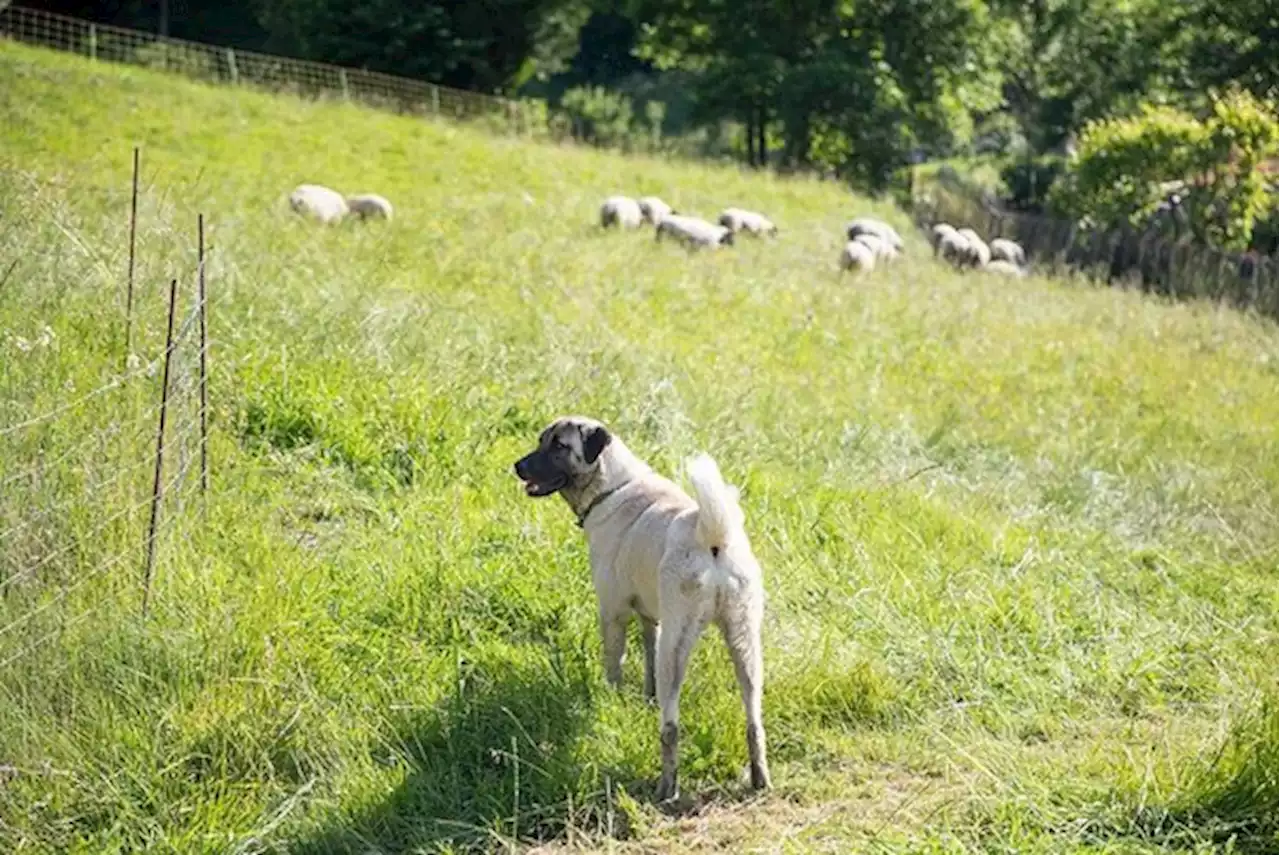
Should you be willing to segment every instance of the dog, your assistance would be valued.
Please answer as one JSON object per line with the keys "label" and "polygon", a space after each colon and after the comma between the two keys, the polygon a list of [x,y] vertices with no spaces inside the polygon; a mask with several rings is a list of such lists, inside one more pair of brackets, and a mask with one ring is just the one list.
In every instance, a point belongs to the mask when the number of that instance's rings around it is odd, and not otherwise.
{"label": "dog", "polygon": [[575,415],[554,420],[541,434],[536,449],[513,464],[530,497],[563,496],[588,538],[590,562],[598,603],[605,675],[610,685],[620,688],[628,627],[633,611],[641,622],[644,647],[644,695],[660,707],[662,768],[656,799],[661,803],[678,797],[679,699],[689,657],[707,623],[716,622],[730,651],[745,709],[751,785],[756,791],[770,787],[762,713],[763,665],[761,638],[764,599],[761,571],[747,537],[737,489],[725,483],[713,459],[702,454],[689,461],[688,472],[697,501],[640,460],[599,421]]}

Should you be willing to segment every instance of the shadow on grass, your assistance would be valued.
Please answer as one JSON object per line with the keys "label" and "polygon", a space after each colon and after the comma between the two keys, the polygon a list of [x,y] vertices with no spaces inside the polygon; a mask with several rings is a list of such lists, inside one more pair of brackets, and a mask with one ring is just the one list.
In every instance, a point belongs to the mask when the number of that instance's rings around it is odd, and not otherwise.
{"label": "shadow on grass", "polygon": [[[517,662],[503,657],[488,657],[486,662],[461,665],[454,693],[436,709],[397,721],[385,744],[392,761],[408,768],[402,784],[385,799],[290,847],[295,855],[391,853],[446,850],[490,851],[502,848],[508,840],[545,841],[562,837],[569,821],[594,825],[593,810],[603,810],[603,772],[580,756],[594,713],[594,686],[588,668],[566,665],[538,654]],[[630,770],[615,770],[625,782],[635,778]]]}

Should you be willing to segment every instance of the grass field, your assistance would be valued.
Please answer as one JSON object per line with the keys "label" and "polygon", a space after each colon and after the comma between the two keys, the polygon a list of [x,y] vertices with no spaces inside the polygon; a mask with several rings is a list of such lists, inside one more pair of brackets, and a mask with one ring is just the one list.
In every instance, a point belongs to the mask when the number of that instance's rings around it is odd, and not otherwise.
{"label": "grass field", "polygon": [[[373,852],[547,849],[652,852],[1036,852],[1275,851],[1277,846],[1277,326],[1218,308],[1034,278],[1019,282],[948,272],[912,232],[906,262],[855,281],[834,273],[843,221],[873,211],[908,229],[903,215],[829,184],[539,144],[360,109],[219,88],[2,44],[0,71],[0,529],[0,691],[0,852]],[[744,792],[745,739],[731,666],[714,634],[697,648],[683,702],[683,802],[668,811],[651,803],[659,765],[656,711],[641,700],[636,655],[622,694],[604,687],[585,545],[562,501],[530,502],[509,469],[548,419],[568,411],[597,415],[660,470],[672,473],[692,451],[708,450],[743,492],[750,534],[767,576],[765,712],[776,790],[754,799]],[[145,363],[163,346],[166,282],[181,277],[180,318],[190,309],[196,212],[208,216],[213,478],[207,506],[189,489],[166,506],[149,618],[141,618],[142,542],[159,377],[153,373],[69,407],[122,370],[130,148],[142,145],[136,348]],[[729,203],[763,209],[782,225],[781,239],[693,257],[646,234],[599,234],[597,202],[610,192],[659,193],[682,210],[710,215]],[[391,197],[395,222],[322,229],[292,216],[283,197],[303,180]],[[173,433],[190,450],[190,357],[185,357]]]}

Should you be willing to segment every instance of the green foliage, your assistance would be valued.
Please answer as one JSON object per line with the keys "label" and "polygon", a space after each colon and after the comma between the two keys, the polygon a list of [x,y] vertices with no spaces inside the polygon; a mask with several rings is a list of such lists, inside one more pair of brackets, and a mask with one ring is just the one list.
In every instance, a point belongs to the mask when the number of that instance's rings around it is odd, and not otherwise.
{"label": "green foliage", "polygon": [[1037,158],[1020,159],[1009,163],[1000,171],[1000,178],[1006,193],[1007,204],[1014,209],[1038,213],[1042,211],[1047,203],[1052,186],[1066,167],[1065,159],[1050,155]]}
{"label": "green foliage", "polygon": [[1146,105],[1134,116],[1093,122],[1082,132],[1078,156],[1071,161],[1063,179],[1053,187],[1049,199],[1056,210],[1106,226],[1143,225],[1174,188],[1179,188],[1191,231],[1198,239],[1231,248],[1247,247],[1255,220],[1267,207],[1265,179],[1255,167],[1276,152],[1277,132],[1275,113],[1245,92],[1236,91],[1213,99],[1211,114],[1202,120],[1175,108]]}
{"label": "green foliage", "polygon": [[579,139],[603,146],[618,146],[630,138],[633,113],[631,100],[624,95],[598,87],[578,87],[568,90],[561,99],[560,108],[569,118],[574,136]]}
{"label": "green foliage", "polygon": [[262,0],[260,15],[263,26],[271,33],[270,48],[302,57],[434,81],[455,87],[490,92],[514,88],[538,74],[560,68],[576,45],[571,35],[582,21],[581,5],[574,0],[498,0],[494,3],[403,3],[398,0]]}

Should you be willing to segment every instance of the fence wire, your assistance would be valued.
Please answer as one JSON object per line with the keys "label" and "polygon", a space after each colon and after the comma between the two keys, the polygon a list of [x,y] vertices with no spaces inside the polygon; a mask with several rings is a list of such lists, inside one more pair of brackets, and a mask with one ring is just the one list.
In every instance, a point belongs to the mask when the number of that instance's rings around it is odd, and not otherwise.
{"label": "fence wire", "polygon": [[488,119],[498,128],[515,133],[530,131],[529,103],[372,71],[215,46],[92,22],[38,10],[11,6],[0,10],[0,36],[31,45],[79,54],[92,60],[135,65],[179,74],[208,83],[248,86],[308,98],[335,98],[402,113],[439,116],[457,120]]}
{"label": "fence wire", "polygon": [[1219,301],[1275,318],[1280,314],[1277,259],[1251,252],[1236,253],[1209,246],[1176,241],[1152,231],[1089,229],[1069,220],[1006,210],[987,194],[946,175],[917,180],[913,186],[913,214],[919,224],[926,227],[943,221],[958,227],[971,227],[989,241],[1000,236],[1017,241],[1025,250],[1032,265],[1057,273],[1071,271],[1108,284],[1137,286],[1146,291],[1178,298],[1203,298]]}

